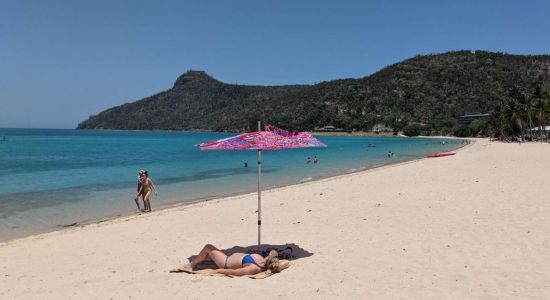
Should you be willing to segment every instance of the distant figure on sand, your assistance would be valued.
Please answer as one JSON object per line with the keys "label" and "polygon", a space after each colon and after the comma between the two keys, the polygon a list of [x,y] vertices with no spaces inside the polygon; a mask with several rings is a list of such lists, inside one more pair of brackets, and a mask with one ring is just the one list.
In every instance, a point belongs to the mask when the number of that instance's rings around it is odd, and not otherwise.
{"label": "distant figure on sand", "polygon": [[140,179],[141,185],[140,189],[136,195],[136,199],[139,195],[143,195],[143,197],[144,207],[143,212],[151,212],[150,197],[152,192],[154,191],[156,196],[157,192],[156,191],[156,187],[153,182],[148,176],[148,173],[149,172],[145,171],[140,175]]}
{"label": "distant figure on sand", "polygon": [[319,161],[319,158],[316,156],[314,156],[314,161],[313,159],[314,165],[317,165]]}
{"label": "distant figure on sand", "polygon": [[200,252],[192,261],[181,268],[177,268],[170,271],[171,272],[180,272],[186,270],[194,270],[196,266],[210,259],[217,265],[218,269],[213,270],[211,274],[220,274],[237,276],[252,275],[268,270],[273,273],[278,273],[289,266],[289,260],[279,260],[277,250],[272,250],[267,257],[263,257],[259,254],[233,253],[228,256],[211,244],[206,244]]}
{"label": "distant figure on sand", "polygon": [[139,197],[142,196],[142,197],[144,196],[141,192],[142,181],[141,178],[145,171],[144,170],[140,170],[138,173],[138,180],[136,194],[134,197],[134,200],[136,204],[138,212],[142,211],[141,210],[139,202]]}
{"label": "distant figure on sand", "polygon": [[306,163],[308,166],[311,162],[311,158],[309,157],[307,157]]}

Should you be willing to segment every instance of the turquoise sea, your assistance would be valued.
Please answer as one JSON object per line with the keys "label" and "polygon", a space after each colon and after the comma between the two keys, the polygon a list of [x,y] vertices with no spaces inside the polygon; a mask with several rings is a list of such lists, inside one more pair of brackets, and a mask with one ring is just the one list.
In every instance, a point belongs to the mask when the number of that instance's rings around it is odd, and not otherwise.
{"label": "turquoise sea", "polygon": [[[227,137],[234,134],[180,132],[40,129],[0,129],[0,241],[53,230],[76,223],[81,224],[133,213],[136,209],[133,198],[136,189],[138,169],[146,169],[159,189],[159,194],[151,199],[153,210],[166,206],[226,195],[255,191],[257,186],[257,151],[201,151],[193,145],[206,141]],[[402,137],[323,137],[318,138],[329,146],[324,148],[294,149],[262,152],[262,188],[291,184],[421,157],[429,153],[453,150],[461,146],[463,141],[455,139],[410,138]],[[306,158],[319,156],[319,163],[307,165]],[[396,154],[392,159],[387,157],[388,150]],[[2,142],[2,135],[6,135],[6,140]]]}

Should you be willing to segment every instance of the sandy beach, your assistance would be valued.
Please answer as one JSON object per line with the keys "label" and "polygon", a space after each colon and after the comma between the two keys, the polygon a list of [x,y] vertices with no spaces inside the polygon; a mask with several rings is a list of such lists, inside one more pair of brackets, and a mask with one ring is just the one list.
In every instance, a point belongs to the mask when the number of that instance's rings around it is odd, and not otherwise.
{"label": "sandy beach", "polygon": [[169,269],[182,265],[190,255],[197,253],[206,242],[222,248],[254,246],[257,238],[255,193],[193,204],[20,239],[0,244],[0,294],[2,299],[213,299],[231,299],[252,297],[293,299],[330,298],[357,299],[547,299],[550,291],[550,144],[506,144],[479,139],[454,156],[419,160],[266,191],[262,195],[262,239],[267,244],[293,243],[313,255],[294,260],[289,269],[262,280],[167,273]]}

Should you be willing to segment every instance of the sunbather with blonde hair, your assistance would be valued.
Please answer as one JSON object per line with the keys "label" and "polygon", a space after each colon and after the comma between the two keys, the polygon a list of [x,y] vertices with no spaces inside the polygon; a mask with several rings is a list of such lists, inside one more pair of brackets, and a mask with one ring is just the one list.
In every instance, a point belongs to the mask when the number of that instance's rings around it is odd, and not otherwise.
{"label": "sunbather with blonde hair", "polygon": [[193,270],[200,264],[204,262],[209,258],[217,265],[218,269],[213,270],[211,274],[220,274],[237,276],[252,275],[268,270],[273,273],[278,273],[289,266],[289,260],[278,260],[278,253],[276,250],[272,250],[266,258],[259,254],[233,253],[228,256],[211,244],[206,244],[197,256],[188,264],[183,267],[172,270],[169,272],[179,272],[187,270]]}

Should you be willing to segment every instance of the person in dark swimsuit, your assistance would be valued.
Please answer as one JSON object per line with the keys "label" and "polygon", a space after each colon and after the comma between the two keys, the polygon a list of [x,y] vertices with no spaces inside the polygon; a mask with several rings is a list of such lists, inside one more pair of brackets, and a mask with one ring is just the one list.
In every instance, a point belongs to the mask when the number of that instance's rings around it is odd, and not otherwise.
{"label": "person in dark swimsuit", "polygon": [[194,270],[198,265],[209,259],[213,261],[217,265],[218,269],[212,271],[212,274],[220,274],[238,276],[249,275],[253,275],[269,269],[273,274],[281,271],[289,266],[289,260],[279,260],[277,256],[278,254],[276,250],[272,250],[266,258],[258,254],[234,253],[227,255],[211,244],[207,244],[194,259],[183,267],[171,270],[170,272],[179,272],[186,269]]}
{"label": "person in dark swimsuit", "polygon": [[136,195],[135,193],[134,200],[135,202],[137,207],[137,211],[140,212],[141,210],[139,202],[139,197],[142,196],[142,197],[144,196],[142,192],[141,194],[142,188],[141,190],[142,184],[142,173],[143,175],[145,171],[144,170],[140,170],[138,173],[138,181]]}

